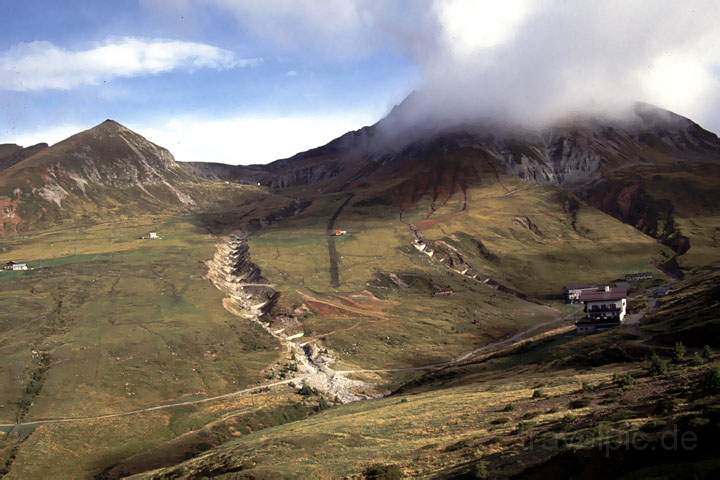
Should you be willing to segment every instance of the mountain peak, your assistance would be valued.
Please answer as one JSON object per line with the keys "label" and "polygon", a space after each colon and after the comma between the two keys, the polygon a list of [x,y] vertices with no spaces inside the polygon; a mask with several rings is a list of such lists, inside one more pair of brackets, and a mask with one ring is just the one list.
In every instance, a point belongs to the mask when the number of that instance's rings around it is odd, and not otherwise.
{"label": "mountain peak", "polygon": [[89,130],[93,131],[97,131],[97,130],[110,132],[125,131],[131,130],[120,123],[112,119],[107,119]]}

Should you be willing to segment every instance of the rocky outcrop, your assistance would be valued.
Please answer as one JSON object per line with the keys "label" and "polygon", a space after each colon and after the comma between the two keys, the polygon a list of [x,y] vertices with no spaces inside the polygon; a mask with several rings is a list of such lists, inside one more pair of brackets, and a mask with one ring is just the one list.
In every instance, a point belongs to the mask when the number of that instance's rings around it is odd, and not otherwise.
{"label": "rocky outcrop", "polygon": [[262,275],[259,267],[250,260],[246,233],[238,232],[233,234],[224,242],[217,245],[215,254],[212,260],[208,262],[208,277],[217,288],[228,294],[236,312],[240,312],[246,318],[255,319],[269,312],[277,298],[278,294]]}
{"label": "rocky outcrop", "polygon": [[519,291],[509,287],[484,274],[474,267],[466,260],[462,251],[454,246],[443,240],[427,240],[412,223],[409,227],[413,236],[412,245],[419,252],[425,255],[430,259],[431,263],[441,266],[459,275],[478,282],[488,287],[514,296],[525,301],[541,304]]}
{"label": "rocky outcrop", "polygon": [[208,263],[208,279],[220,290],[228,295],[223,302],[224,307],[236,316],[255,322],[282,345],[285,351],[285,358],[282,366],[269,368],[271,375],[288,371],[296,372],[290,384],[302,392],[315,392],[333,402],[346,403],[382,396],[372,384],[349,378],[347,374],[335,371],[332,367],[336,359],[332,351],[314,341],[301,342],[304,336],[301,324],[294,314],[282,314],[275,318],[272,314],[272,309],[279,295],[272,285],[263,277],[260,268],[251,261],[247,236],[244,232],[236,232],[217,245],[215,255]]}
{"label": "rocky outcrop", "polygon": [[538,237],[544,237],[543,233],[542,233],[537,225],[533,221],[533,220],[526,216],[516,216],[513,220],[513,222],[521,227],[530,231]]}
{"label": "rocky outcrop", "polygon": [[0,235],[10,232],[17,233],[17,227],[22,221],[22,220],[17,211],[18,203],[19,203],[17,199],[4,198],[0,197]]}
{"label": "rocky outcrop", "polygon": [[671,201],[664,199],[657,199],[647,193],[640,182],[621,182],[601,181],[583,193],[587,201],[605,212],[634,227],[671,248],[679,255],[686,253],[691,247],[690,239],[683,234],[677,226],[674,219],[674,207]]}

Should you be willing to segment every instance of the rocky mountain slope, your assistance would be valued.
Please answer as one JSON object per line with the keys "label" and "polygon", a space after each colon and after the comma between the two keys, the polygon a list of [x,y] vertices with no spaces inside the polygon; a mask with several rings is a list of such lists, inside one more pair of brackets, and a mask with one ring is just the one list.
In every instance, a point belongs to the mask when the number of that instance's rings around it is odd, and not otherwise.
{"label": "rocky mountain slope", "polygon": [[128,212],[191,207],[197,204],[185,185],[199,180],[177,164],[169,152],[116,122],[108,120],[95,127],[77,134],[50,147],[43,144],[26,149],[6,148],[9,154],[0,158],[0,163],[4,168],[0,175],[0,204],[2,208],[2,225],[13,230],[24,224],[43,223],[84,215],[93,217],[104,211]]}
{"label": "rocky mountain slope", "polygon": [[560,187],[573,193],[581,199],[652,236],[682,255],[690,249],[692,242],[675,220],[675,216],[693,217],[699,212],[716,215],[720,201],[720,138],[688,119],[651,105],[639,103],[625,116],[576,116],[542,129],[531,129],[480,120],[455,124],[409,121],[416,95],[412,95],[377,124],[348,133],[325,145],[264,166],[193,166],[195,172],[204,177],[249,183],[259,182],[274,189],[300,191],[311,184],[314,191],[334,192],[362,189],[383,184],[385,188],[376,192],[379,201],[403,206],[411,204],[428,194],[435,201],[445,201],[456,194],[463,195],[468,185],[495,180],[508,175],[533,183]]}

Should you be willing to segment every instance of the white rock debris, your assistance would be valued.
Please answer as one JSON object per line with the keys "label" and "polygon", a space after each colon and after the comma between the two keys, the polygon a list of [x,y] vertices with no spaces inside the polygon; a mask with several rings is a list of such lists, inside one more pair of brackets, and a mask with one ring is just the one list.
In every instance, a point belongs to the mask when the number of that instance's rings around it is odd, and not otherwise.
{"label": "white rock debris", "polygon": [[272,285],[263,277],[259,267],[250,260],[249,249],[246,233],[238,232],[231,235],[216,246],[216,252],[212,260],[207,263],[208,269],[207,278],[220,290],[228,295],[223,302],[224,307],[230,312],[237,316],[254,322],[263,328],[268,334],[277,339],[284,348],[288,358],[296,363],[297,376],[290,384],[296,388],[310,387],[331,401],[339,403],[347,403],[382,396],[371,384],[350,378],[332,368],[335,358],[330,350],[319,345],[312,340],[302,343],[294,341],[303,337],[304,333],[285,328],[273,329],[269,311],[279,296]]}

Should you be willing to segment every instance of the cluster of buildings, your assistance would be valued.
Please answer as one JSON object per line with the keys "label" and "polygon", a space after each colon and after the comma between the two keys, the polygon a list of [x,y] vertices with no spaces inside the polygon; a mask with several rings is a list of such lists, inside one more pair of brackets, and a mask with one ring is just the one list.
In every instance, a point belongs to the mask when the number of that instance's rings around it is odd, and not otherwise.
{"label": "cluster of buildings", "polygon": [[592,333],[621,325],[627,313],[627,300],[628,284],[624,282],[610,285],[570,285],[565,288],[565,297],[566,303],[584,303],[585,316],[576,322],[577,333]]}

